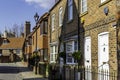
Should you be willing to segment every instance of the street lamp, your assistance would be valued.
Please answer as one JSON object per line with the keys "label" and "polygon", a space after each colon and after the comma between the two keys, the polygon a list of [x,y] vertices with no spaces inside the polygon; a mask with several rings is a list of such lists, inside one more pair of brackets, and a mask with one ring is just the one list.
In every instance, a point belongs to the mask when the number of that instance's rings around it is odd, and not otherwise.
{"label": "street lamp", "polygon": [[37,68],[38,64],[37,53],[38,53],[37,50],[37,24],[39,19],[39,15],[36,13],[34,16],[34,17],[36,24],[36,29],[35,27],[36,31],[36,47],[35,56],[36,54],[35,59],[35,74],[37,74]]}
{"label": "street lamp", "polygon": [[[34,19],[35,19],[36,25],[39,19],[39,16],[38,13],[37,13],[34,15]],[[36,26],[37,26],[37,25]]]}

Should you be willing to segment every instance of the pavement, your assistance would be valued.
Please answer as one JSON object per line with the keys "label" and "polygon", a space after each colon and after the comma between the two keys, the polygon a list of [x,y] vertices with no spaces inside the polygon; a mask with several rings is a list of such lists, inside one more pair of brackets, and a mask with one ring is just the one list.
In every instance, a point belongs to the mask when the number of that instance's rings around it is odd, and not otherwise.
{"label": "pavement", "polygon": [[31,71],[27,68],[27,64],[26,64],[22,62],[18,62],[16,63],[0,63],[0,80],[49,80],[47,79],[46,79],[39,75],[34,75],[36,74],[32,71]]}

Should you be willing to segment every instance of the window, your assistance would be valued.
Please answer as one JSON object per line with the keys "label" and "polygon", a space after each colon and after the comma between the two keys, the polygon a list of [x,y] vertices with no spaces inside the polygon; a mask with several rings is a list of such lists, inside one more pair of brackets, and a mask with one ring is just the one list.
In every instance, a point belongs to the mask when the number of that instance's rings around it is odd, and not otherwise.
{"label": "window", "polygon": [[33,46],[34,44],[34,35],[33,37]]}
{"label": "window", "polygon": [[40,55],[41,62],[42,61],[47,61],[48,59],[48,49],[41,49],[40,52],[41,50]]}
{"label": "window", "polygon": [[83,13],[87,11],[87,0],[81,0],[81,13]]}
{"label": "window", "polygon": [[20,54],[20,50],[18,48],[16,51],[17,54]]}
{"label": "window", "polygon": [[45,34],[47,34],[47,21],[43,21],[41,24],[40,29],[40,35]]}
{"label": "window", "polygon": [[52,19],[51,22],[52,20],[51,25],[52,31],[56,30],[55,29],[55,14],[52,15]]}
{"label": "window", "polygon": [[50,61],[51,63],[55,63],[56,61],[57,56],[56,51],[57,51],[56,48],[57,50],[56,46],[51,46],[50,53]]}
{"label": "window", "polygon": [[59,26],[62,26],[63,18],[62,20],[63,14],[63,9],[64,8],[60,7],[59,12]]}
{"label": "window", "polygon": [[29,45],[32,45],[32,38],[29,38]]}
{"label": "window", "polygon": [[44,49],[44,53],[43,51],[44,55],[44,61],[47,61],[48,59],[48,49]]}
{"label": "window", "polygon": [[78,51],[78,41],[74,41],[74,50],[77,51]]}
{"label": "window", "polygon": [[61,43],[60,48],[60,52],[63,52],[64,50],[64,45],[65,44]]}
{"label": "window", "polygon": [[76,59],[75,61],[74,58],[72,56],[73,52],[77,51],[78,49],[77,43],[79,42],[75,41],[69,41],[71,42],[67,42],[66,45],[66,60],[67,64],[72,64],[76,63]]}
{"label": "window", "polygon": [[46,20],[44,23],[44,33],[47,34],[48,28],[48,22]]}
{"label": "window", "polygon": [[101,3],[105,2],[107,0],[101,0]]}
{"label": "window", "polygon": [[7,44],[9,42],[7,40],[3,40],[3,44]]}
{"label": "window", "polygon": [[68,0],[68,19],[69,21],[73,19],[73,0]]}

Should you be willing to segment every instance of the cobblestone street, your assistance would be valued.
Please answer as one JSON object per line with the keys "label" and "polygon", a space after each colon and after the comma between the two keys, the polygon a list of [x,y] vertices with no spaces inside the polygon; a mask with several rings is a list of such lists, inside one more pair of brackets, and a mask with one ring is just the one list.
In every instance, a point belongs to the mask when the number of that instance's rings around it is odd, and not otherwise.
{"label": "cobblestone street", "polygon": [[26,65],[25,65],[21,62],[17,63],[0,63],[0,80],[48,80],[43,78],[39,75],[36,75],[31,71],[28,69]]}

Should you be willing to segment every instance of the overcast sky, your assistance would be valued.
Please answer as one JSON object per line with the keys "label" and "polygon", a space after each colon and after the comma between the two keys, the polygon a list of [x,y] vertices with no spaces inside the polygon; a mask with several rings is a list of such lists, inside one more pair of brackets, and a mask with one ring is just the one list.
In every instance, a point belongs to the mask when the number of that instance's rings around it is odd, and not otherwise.
{"label": "overcast sky", "polygon": [[25,21],[30,21],[32,25],[32,27],[34,26],[35,22],[33,17],[36,12],[38,12],[38,13],[40,16],[44,14],[43,13],[47,12],[54,4],[54,0],[0,0],[0,31],[2,31],[2,33],[5,29],[5,27],[10,28],[15,24],[16,24],[20,25],[25,23]]}

